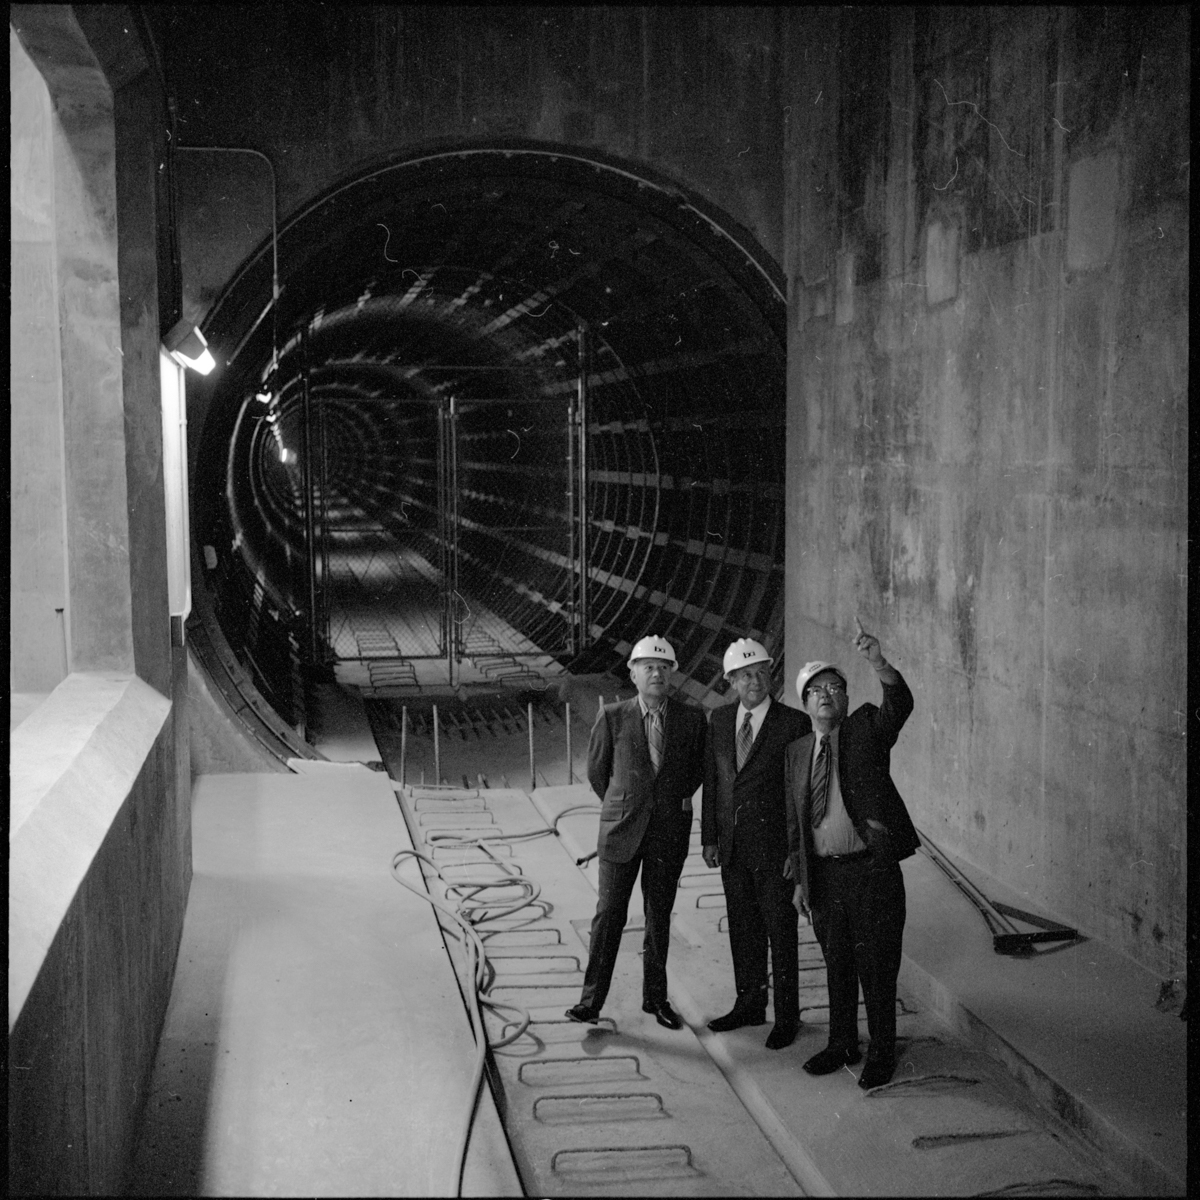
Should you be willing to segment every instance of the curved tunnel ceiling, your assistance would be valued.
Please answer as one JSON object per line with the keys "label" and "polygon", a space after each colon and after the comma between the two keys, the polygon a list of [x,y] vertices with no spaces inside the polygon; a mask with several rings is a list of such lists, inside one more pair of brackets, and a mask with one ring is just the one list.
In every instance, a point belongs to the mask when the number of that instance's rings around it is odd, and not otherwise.
{"label": "curved tunnel ceiling", "polygon": [[[279,304],[272,309],[272,246],[262,245],[225,291],[204,326],[222,369],[211,377],[192,484],[194,541],[216,550],[201,585],[228,646],[261,680],[285,668],[268,660],[305,655],[308,588],[303,460],[305,389],[331,523],[352,540],[356,522],[373,525],[437,564],[448,536],[437,491],[438,424],[452,397],[457,415],[458,590],[466,603],[478,600],[576,672],[620,668],[633,641],[651,630],[672,640],[695,699],[719,684],[723,648],[738,635],[781,644],[786,311],[775,268],[749,237],[678,190],[568,151],[507,148],[448,151],[382,167],[327,192],[278,231]],[[588,619],[582,646],[568,636],[577,572],[572,571],[566,421],[582,367],[586,375]]]}

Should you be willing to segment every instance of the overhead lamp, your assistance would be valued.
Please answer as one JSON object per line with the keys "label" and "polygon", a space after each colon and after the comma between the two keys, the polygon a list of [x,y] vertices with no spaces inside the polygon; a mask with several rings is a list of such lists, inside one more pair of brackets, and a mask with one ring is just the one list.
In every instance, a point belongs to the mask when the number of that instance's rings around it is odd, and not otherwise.
{"label": "overhead lamp", "polygon": [[258,402],[271,406],[277,401],[279,389],[278,380],[278,374],[273,364],[267,375],[255,392],[254,397]]}
{"label": "overhead lamp", "polygon": [[209,374],[216,366],[215,360],[207,347],[207,342],[200,330],[185,318],[175,324],[164,339],[164,347],[181,366],[192,369],[203,375]]}

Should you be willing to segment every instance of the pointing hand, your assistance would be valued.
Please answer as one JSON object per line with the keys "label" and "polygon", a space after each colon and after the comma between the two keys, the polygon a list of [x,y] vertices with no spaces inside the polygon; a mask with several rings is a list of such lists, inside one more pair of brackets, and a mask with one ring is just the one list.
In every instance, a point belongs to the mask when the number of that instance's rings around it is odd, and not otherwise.
{"label": "pointing hand", "polygon": [[856,614],[855,618],[857,632],[852,641],[857,651],[865,657],[873,668],[878,668],[883,664],[884,660],[878,639],[864,629],[860,618]]}

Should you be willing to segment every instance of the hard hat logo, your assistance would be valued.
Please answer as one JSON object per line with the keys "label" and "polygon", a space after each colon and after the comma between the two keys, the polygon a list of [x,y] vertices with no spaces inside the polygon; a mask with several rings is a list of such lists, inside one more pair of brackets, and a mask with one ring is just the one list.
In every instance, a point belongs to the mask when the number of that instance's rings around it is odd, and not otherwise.
{"label": "hard hat logo", "polygon": [[771,664],[773,660],[763,645],[751,639],[743,638],[733,642],[725,653],[723,661],[723,672],[726,677],[733,671],[745,666],[761,663]]}
{"label": "hard hat logo", "polygon": [[797,676],[796,686],[797,694],[803,704],[805,692],[809,682],[818,675],[827,671],[835,674],[842,680],[843,686],[849,686],[844,672],[834,664],[822,661],[807,662]]}
{"label": "hard hat logo", "polygon": [[639,640],[632,649],[629,659],[630,664],[641,658],[656,658],[668,661],[674,666],[678,665],[675,653],[669,642],[660,637],[650,635]]}

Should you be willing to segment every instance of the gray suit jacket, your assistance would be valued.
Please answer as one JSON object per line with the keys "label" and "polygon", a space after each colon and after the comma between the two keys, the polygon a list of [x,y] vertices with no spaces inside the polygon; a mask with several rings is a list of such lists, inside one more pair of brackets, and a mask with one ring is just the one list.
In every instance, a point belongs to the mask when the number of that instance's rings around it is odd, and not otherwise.
{"label": "gray suit jacket", "polygon": [[679,826],[684,856],[690,829],[690,799],[702,781],[707,724],[704,712],[671,697],[666,698],[663,760],[657,777],[652,769],[642,713],[637,698],[604,706],[598,715],[589,741],[588,780],[602,804],[597,848],[600,859],[626,863],[637,853],[656,805],[680,814]]}

